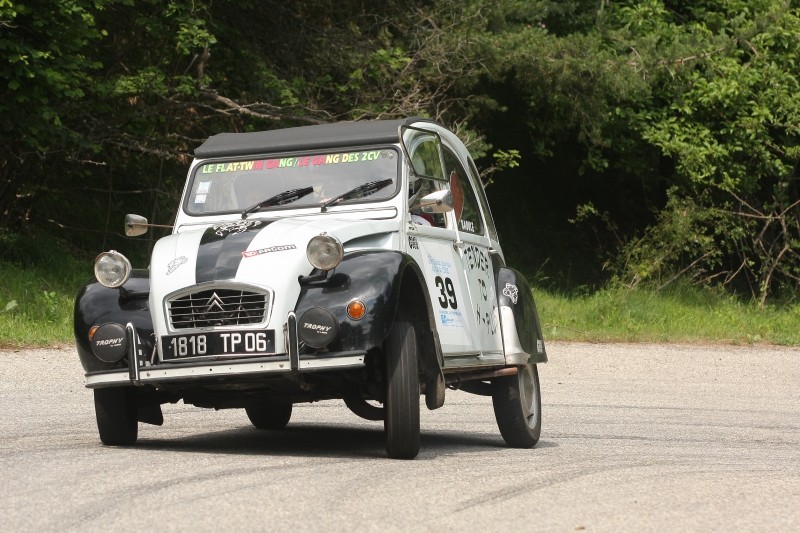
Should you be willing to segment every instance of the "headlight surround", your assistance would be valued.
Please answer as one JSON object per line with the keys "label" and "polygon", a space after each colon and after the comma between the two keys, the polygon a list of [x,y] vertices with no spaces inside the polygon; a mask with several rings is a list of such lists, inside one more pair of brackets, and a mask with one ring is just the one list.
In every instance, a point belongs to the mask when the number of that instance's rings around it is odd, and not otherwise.
{"label": "headlight surround", "polygon": [[332,236],[323,234],[313,237],[309,242],[307,248],[307,257],[312,266],[320,270],[328,271],[336,267],[341,261],[343,257],[343,247],[340,241]]}
{"label": "headlight surround", "polygon": [[132,269],[130,261],[122,254],[114,250],[99,254],[95,260],[94,269],[95,276],[99,283],[110,288],[116,288],[121,286],[129,279]]}

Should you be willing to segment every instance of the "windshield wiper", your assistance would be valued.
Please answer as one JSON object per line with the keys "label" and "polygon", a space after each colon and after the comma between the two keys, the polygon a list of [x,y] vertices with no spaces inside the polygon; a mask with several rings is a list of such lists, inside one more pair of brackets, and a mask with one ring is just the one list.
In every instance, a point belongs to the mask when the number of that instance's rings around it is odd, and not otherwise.
{"label": "windshield wiper", "polygon": [[393,183],[395,181],[391,178],[387,178],[382,180],[377,180],[365,183],[329,200],[322,204],[321,211],[325,212],[327,208],[345,200],[360,198],[371,195],[380,190]]}
{"label": "windshield wiper", "polygon": [[280,206],[291,203],[313,192],[314,188],[310,186],[308,187],[291,189],[275,195],[265,200],[251,206],[242,211],[242,219],[246,219],[248,214],[252,213],[264,208],[277,205]]}

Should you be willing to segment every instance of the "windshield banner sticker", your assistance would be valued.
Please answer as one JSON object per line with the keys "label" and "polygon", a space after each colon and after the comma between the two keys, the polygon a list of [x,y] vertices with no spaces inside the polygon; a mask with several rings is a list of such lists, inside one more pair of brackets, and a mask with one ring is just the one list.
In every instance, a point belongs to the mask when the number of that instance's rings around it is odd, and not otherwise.
{"label": "windshield banner sticker", "polygon": [[253,257],[264,254],[275,252],[290,250],[296,249],[296,246],[292,244],[288,245],[278,245],[256,250],[242,252],[242,256],[245,258]]}
{"label": "windshield banner sticker", "polygon": [[230,172],[255,171],[289,168],[315,166],[346,163],[354,163],[375,161],[381,158],[393,159],[394,155],[393,150],[376,150],[378,151],[354,152],[349,152],[333,154],[325,154],[275,159],[204,164],[201,168],[201,174],[225,173]]}

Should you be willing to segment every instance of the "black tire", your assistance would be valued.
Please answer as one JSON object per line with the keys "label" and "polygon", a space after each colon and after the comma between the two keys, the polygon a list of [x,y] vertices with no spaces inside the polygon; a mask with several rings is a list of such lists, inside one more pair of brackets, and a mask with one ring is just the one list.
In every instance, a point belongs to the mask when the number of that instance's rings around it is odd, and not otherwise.
{"label": "black tire", "polygon": [[389,457],[397,459],[413,459],[418,455],[420,444],[420,393],[418,372],[416,339],[414,327],[410,322],[398,319],[394,324],[385,344],[387,371],[385,414],[384,425],[386,437],[386,450]]}
{"label": "black tire", "polygon": [[94,390],[95,411],[98,429],[101,442],[106,445],[131,445],[135,443],[138,437],[138,429],[137,410],[132,387],[114,387]]}
{"label": "black tire", "polygon": [[292,404],[288,402],[272,401],[253,406],[249,406],[245,408],[248,417],[255,428],[263,430],[280,430],[285,428],[291,418],[292,410]]}
{"label": "black tire", "polygon": [[528,365],[519,369],[519,374],[495,379],[493,383],[493,392],[492,396],[495,415],[500,432],[507,445],[514,448],[531,448],[539,441],[541,430],[541,395],[536,365]]}

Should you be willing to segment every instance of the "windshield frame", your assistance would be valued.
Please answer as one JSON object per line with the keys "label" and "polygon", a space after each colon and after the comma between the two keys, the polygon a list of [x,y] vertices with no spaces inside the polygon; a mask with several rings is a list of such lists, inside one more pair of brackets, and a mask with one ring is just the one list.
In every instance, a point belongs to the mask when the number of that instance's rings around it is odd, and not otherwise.
{"label": "windshield frame", "polygon": [[[336,204],[331,208],[342,208],[393,201],[403,188],[403,160],[405,156],[403,148],[397,144],[382,144],[361,145],[294,151],[264,153],[226,157],[199,159],[192,166],[184,191],[181,203],[181,209],[184,215],[193,218],[224,217],[234,214],[241,215],[243,209],[234,209],[200,213],[190,210],[190,201],[194,187],[203,166],[209,164],[239,162],[265,159],[279,159],[293,157],[311,157],[322,155],[363,152],[368,151],[393,150],[396,163],[394,176],[371,176],[370,180],[390,177],[395,180],[396,184],[390,195],[377,200],[368,196],[350,200],[345,200]],[[314,210],[318,212],[324,201],[312,204],[289,204],[261,209],[251,214],[253,216],[276,212],[296,210]],[[298,180],[297,185],[303,186],[307,185]]]}

